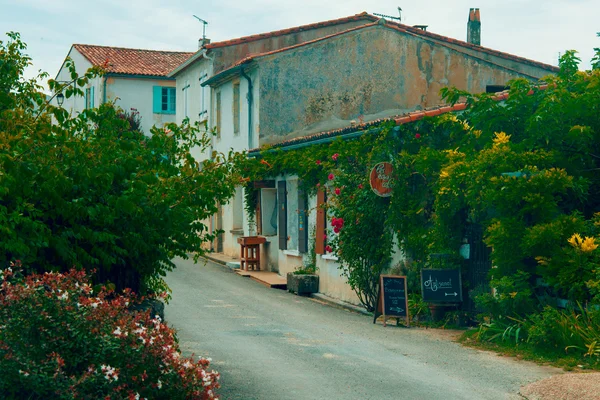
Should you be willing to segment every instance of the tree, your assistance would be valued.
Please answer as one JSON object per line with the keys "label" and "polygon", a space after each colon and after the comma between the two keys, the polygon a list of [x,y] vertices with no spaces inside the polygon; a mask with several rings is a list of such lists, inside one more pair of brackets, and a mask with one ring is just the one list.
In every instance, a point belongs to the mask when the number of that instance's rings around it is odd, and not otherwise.
{"label": "tree", "polygon": [[[234,163],[242,155],[231,153],[226,155],[213,152],[210,159],[199,162],[191,156],[190,149],[197,146],[204,151],[210,147],[210,134],[201,126],[187,123],[153,128],[151,137],[145,137],[113,103],[106,103],[95,109],[88,109],[72,117],[66,110],[48,103],[37,80],[47,77],[47,73],[30,80],[23,80],[23,71],[32,61],[24,53],[26,47],[17,33],[9,33],[7,43],[0,42],[0,176],[0,224],[3,238],[0,244],[0,264],[17,258],[32,272],[55,270],[65,271],[74,266],[92,271],[95,282],[114,283],[119,290],[128,287],[136,291],[152,291],[161,287],[161,276],[174,267],[172,257],[205,254],[203,244],[213,239],[204,221],[217,210],[217,203],[228,201],[240,179]],[[72,63],[66,63],[71,71],[72,82],[66,85],[50,80],[51,90],[64,92],[67,97],[81,95],[89,80],[102,71],[97,66],[79,77]]]}

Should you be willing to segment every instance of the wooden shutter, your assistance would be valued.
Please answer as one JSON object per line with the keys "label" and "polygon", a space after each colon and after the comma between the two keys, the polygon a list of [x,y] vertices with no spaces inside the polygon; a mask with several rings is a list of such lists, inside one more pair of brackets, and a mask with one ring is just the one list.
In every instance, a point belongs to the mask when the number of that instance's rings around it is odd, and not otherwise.
{"label": "wooden shutter", "polygon": [[300,182],[298,182],[298,250],[300,253],[304,253],[308,252],[308,229],[307,202],[306,195],[300,187]]}
{"label": "wooden shutter", "polygon": [[91,99],[90,103],[92,109],[93,108],[95,107],[95,97],[94,86],[92,86],[91,89]]}
{"label": "wooden shutter", "polygon": [[287,249],[287,202],[286,181],[278,181],[278,194],[277,198],[278,206],[278,220],[279,242],[279,249],[283,250]]}
{"label": "wooden shutter", "polygon": [[[255,209],[255,223],[257,231],[257,235],[262,235],[262,202],[261,204],[262,198],[262,190],[258,189],[257,191],[257,195]],[[248,188],[245,190],[253,190],[249,188]]]}
{"label": "wooden shutter", "polygon": [[153,113],[162,113],[162,87],[158,86],[153,86]]}
{"label": "wooden shutter", "polygon": [[322,190],[317,190],[317,206],[316,227],[315,250],[316,254],[325,254],[325,241],[324,237],[326,233],[326,214],[325,205],[326,201],[325,192]]}

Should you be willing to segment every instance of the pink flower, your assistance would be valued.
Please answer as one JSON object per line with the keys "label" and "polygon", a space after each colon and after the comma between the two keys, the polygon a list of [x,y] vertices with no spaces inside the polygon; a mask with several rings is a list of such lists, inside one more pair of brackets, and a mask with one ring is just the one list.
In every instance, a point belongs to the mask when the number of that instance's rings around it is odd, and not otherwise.
{"label": "pink flower", "polygon": [[317,183],[316,186],[317,188],[320,187],[320,183]]}
{"label": "pink flower", "polygon": [[333,180],[335,177],[333,173],[331,173],[328,175],[328,179],[330,180]]}
{"label": "pink flower", "polygon": [[415,133],[415,138],[418,139],[422,136],[418,133],[416,135]]}
{"label": "pink flower", "polygon": [[335,161],[337,161],[339,155],[337,154],[339,153],[334,153],[336,154],[332,155],[332,159]]}
{"label": "pink flower", "polygon": [[341,191],[341,189],[339,188],[335,188],[335,193],[336,195],[340,195]]}
{"label": "pink flower", "polygon": [[320,160],[316,160],[316,164],[319,165],[321,165],[321,161]]}
{"label": "pink flower", "polygon": [[325,248],[326,252],[331,252],[332,250],[331,246],[327,245]]}
{"label": "pink flower", "polygon": [[358,187],[359,189],[363,189],[363,185],[361,184],[359,184]]}

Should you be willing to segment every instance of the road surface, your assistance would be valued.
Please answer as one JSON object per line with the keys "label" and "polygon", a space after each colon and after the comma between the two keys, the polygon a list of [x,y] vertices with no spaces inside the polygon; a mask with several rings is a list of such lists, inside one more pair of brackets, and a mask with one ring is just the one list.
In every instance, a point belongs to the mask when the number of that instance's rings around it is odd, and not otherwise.
{"label": "road surface", "polygon": [[554,375],[557,370],[464,347],[444,337],[443,331],[375,325],[369,317],[330,306],[280,290],[271,289],[211,262],[195,264],[191,261],[178,259],[176,269],[168,274],[167,281],[173,292],[171,302],[165,308],[166,321],[177,330],[183,353],[213,358],[213,368],[222,374],[220,393],[223,400],[267,400],[290,399],[296,400],[409,399],[521,399],[517,392],[522,385]]}

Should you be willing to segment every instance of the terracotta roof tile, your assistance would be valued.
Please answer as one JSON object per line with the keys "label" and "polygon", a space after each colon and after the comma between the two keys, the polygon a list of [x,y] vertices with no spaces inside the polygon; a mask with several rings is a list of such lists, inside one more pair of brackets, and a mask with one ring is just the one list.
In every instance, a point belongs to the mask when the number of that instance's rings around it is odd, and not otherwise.
{"label": "terracotta roof tile", "polygon": [[179,65],[185,61],[195,53],[189,52],[178,52],[135,49],[94,45],[74,44],[73,47],[78,51],[89,61],[94,65],[107,65],[106,69],[108,73],[135,75],[160,76],[165,76]]}
{"label": "terracotta roof tile", "polygon": [[375,16],[371,15],[366,12],[363,12],[352,16],[336,19],[290,28],[253,35],[238,38],[219,42],[216,42],[205,45],[205,48],[210,49],[229,46],[268,38],[286,35],[309,30],[319,28],[355,21],[366,20],[376,21],[380,19]]}

